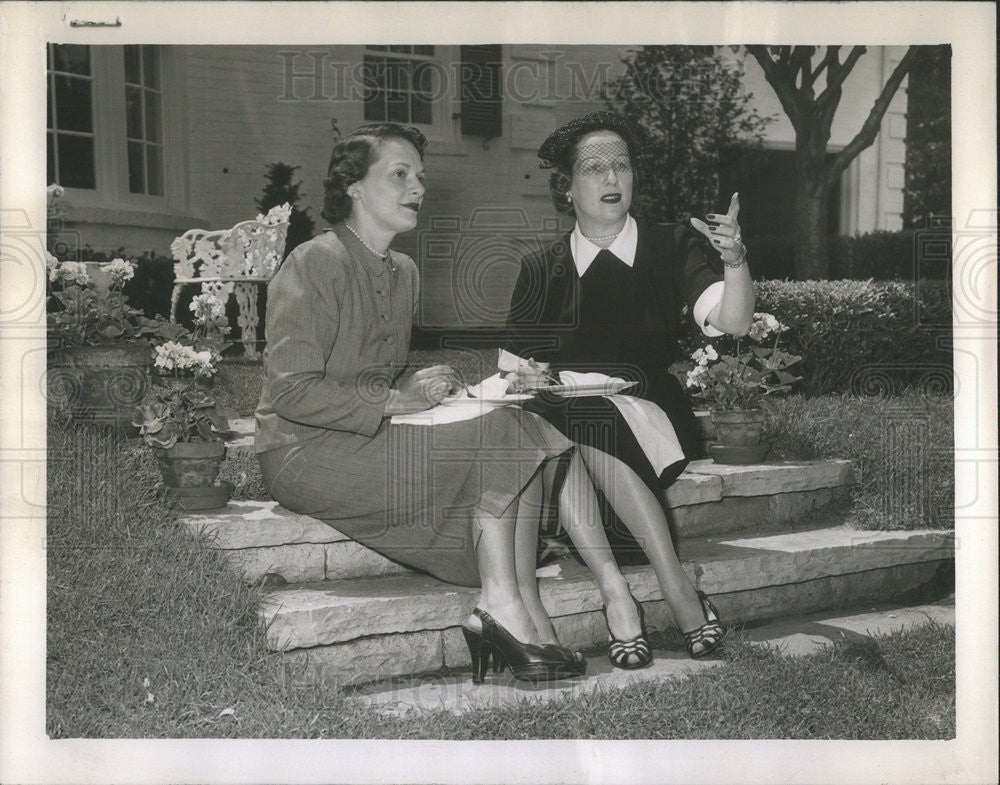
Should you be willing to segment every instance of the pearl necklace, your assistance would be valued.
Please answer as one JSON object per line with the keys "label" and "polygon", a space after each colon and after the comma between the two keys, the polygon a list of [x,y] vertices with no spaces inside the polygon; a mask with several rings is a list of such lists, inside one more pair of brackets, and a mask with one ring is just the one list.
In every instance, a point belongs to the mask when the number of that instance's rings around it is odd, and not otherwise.
{"label": "pearl necklace", "polygon": [[601,242],[612,241],[620,235],[621,231],[621,230],[613,234],[607,236],[599,237],[594,237],[585,235],[581,231],[581,235],[586,239],[596,244]]}
{"label": "pearl necklace", "polygon": [[367,243],[355,229],[345,222],[344,225],[371,253],[380,259],[391,272],[395,273],[396,267],[390,261],[390,255],[388,249],[380,252]]}

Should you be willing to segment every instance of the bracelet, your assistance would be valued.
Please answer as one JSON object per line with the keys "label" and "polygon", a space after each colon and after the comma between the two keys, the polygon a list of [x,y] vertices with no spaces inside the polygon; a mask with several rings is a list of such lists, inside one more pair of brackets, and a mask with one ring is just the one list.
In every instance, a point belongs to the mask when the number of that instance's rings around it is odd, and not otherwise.
{"label": "bracelet", "polygon": [[[741,241],[740,244],[741,252],[739,258],[733,262],[728,262],[722,259],[723,264],[727,267],[734,269],[741,267],[746,264],[747,250],[746,246]],[[721,253],[720,258],[721,260]]]}

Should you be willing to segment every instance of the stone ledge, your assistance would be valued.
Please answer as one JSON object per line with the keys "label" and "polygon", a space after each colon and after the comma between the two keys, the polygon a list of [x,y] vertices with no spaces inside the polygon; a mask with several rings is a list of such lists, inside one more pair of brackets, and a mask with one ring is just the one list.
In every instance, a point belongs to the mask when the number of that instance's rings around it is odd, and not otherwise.
{"label": "stone ledge", "polygon": [[[743,592],[953,557],[953,533],[941,531],[868,532],[840,526],[819,530],[739,539],[695,541],[687,552],[681,553],[685,569],[698,587],[712,595]],[[446,585],[427,576],[408,576],[294,585],[270,593],[261,614],[268,627],[268,644],[275,649],[305,648],[343,642],[367,636],[450,628],[471,611],[478,589]],[[540,580],[540,589],[547,611],[556,618],[600,610],[601,600],[588,573],[573,561],[560,562],[560,576]],[[628,568],[625,573],[639,601],[659,600],[659,590],[651,567]]]}
{"label": "stone ledge", "polygon": [[334,528],[315,518],[289,511],[273,500],[232,501],[222,510],[186,515],[181,521],[194,532],[201,531],[212,541],[212,546],[221,549],[235,549],[287,545],[299,543],[329,543],[345,541],[350,539]]}
{"label": "stone ledge", "polygon": [[[830,498],[826,489],[844,487],[850,476],[850,461],[818,461],[746,466],[722,466],[706,461],[693,461],[690,468],[665,492],[667,505],[675,510],[679,536],[745,528],[749,520],[760,520],[765,503],[752,501],[747,497],[767,497],[767,513],[777,523],[828,503],[817,498],[811,501],[791,495],[816,491],[823,500]],[[194,532],[201,531],[212,539],[214,547],[226,550],[288,545],[302,543],[339,543],[349,538],[334,528],[312,517],[288,511],[273,500],[246,500],[232,502],[221,510],[186,515],[181,521]],[[725,526],[723,522],[736,517],[740,526]],[[749,505],[748,510],[741,510],[739,505]]]}
{"label": "stone ledge", "polygon": [[851,484],[853,480],[851,462],[847,460],[785,461],[745,466],[716,464],[708,458],[690,462],[684,474],[706,475],[720,478],[722,483],[722,496],[752,496],[810,490]]}

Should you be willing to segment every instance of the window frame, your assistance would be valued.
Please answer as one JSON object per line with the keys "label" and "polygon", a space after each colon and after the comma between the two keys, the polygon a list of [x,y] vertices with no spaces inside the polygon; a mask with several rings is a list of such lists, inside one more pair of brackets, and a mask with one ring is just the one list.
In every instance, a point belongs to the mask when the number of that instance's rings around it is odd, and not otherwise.
{"label": "window frame", "polygon": [[[390,58],[409,59],[413,62],[433,62],[438,66],[432,70],[434,82],[432,86],[432,97],[431,104],[432,120],[431,124],[415,123],[404,123],[420,129],[433,145],[429,152],[437,153],[452,152],[451,147],[459,142],[460,136],[457,131],[459,119],[457,106],[458,96],[457,90],[458,46],[434,44],[434,55],[416,55],[404,53],[396,53],[388,51],[389,44],[381,45],[387,47],[384,51],[370,48],[370,43],[361,46],[361,62],[367,56]],[[362,107],[362,122],[381,122],[364,120],[364,97],[366,86],[363,77],[363,72],[359,70],[356,84]],[[443,88],[438,82],[443,76],[447,81],[447,92],[442,96]]]}
{"label": "window frame", "polygon": [[161,105],[161,118],[163,138],[163,196],[129,192],[125,75],[124,45],[90,45],[93,113],[95,136],[95,189],[65,187],[66,196],[72,203],[75,215],[86,221],[86,213],[77,213],[78,208],[99,208],[137,211],[145,213],[183,213],[186,208],[185,177],[186,143],[183,131],[184,118],[175,87],[181,84],[181,66],[176,47],[160,46],[162,100]]}

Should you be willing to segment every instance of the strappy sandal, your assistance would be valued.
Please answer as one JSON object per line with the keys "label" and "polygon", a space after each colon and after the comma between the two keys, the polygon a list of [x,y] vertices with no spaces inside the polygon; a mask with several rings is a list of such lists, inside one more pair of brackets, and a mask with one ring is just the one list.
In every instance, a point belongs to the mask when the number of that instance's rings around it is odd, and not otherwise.
{"label": "strappy sandal", "polygon": [[690,657],[696,659],[704,657],[718,648],[724,641],[726,632],[719,619],[717,610],[706,595],[702,591],[697,591],[706,619],[706,623],[695,629],[684,633],[685,646]]}
{"label": "strappy sandal", "polygon": [[641,630],[640,634],[628,640],[617,640],[611,632],[607,617],[606,607],[602,605],[602,612],[609,630],[608,658],[615,667],[628,670],[640,669],[649,666],[652,662],[652,652],[648,639],[643,606],[634,597],[630,595],[637,609],[639,615]]}

